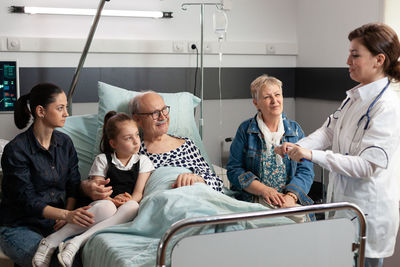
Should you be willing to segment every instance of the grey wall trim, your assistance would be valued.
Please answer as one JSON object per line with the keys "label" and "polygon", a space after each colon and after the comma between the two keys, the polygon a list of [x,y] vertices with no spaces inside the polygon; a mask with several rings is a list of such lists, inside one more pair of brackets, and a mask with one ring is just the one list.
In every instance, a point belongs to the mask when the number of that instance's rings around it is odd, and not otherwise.
{"label": "grey wall trim", "polygon": [[298,97],[329,100],[343,100],[346,96],[346,91],[358,84],[349,77],[348,68],[296,68],[295,85],[295,96]]}
{"label": "grey wall trim", "polygon": [[[136,90],[140,91],[149,89],[161,92],[173,92],[188,91],[193,93],[195,68],[84,68],[81,73],[75,93],[73,98],[73,102],[98,102],[97,86],[97,82],[100,81],[131,90]],[[223,68],[221,72],[222,74],[222,99],[237,99],[250,98],[249,86],[251,82],[258,76],[265,73],[276,77],[282,80],[284,85],[284,96],[289,97],[294,97],[295,73],[295,68]],[[35,85],[41,82],[51,82],[56,84],[68,92],[75,68],[30,68],[24,67],[20,69],[20,82],[21,94],[25,94]],[[205,68],[204,77],[204,99],[219,99],[218,80],[218,68]],[[198,70],[197,89],[197,95],[200,94],[199,87],[200,89],[199,81],[200,75]]]}
{"label": "grey wall trim", "polygon": [[[222,76],[222,99],[237,99],[250,98],[249,85],[255,78],[264,73],[278,78],[283,81],[284,97],[298,97],[331,100],[341,100],[345,98],[345,91],[357,84],[350,79],[347,68],[224,68],[221,70]],[[174,92],[187,91],[193,93],[195,68],[83,68],[72,102],[98,102],[97,82],[100,81],[131,90],[146,90],[150,89],[161,92]],[[68,92],[75,68],[30,68],[24,67],[19,70],[21,94],[25,94],[36,84],[42,82],[53,82]],[[205,68],[204,89],[204,99],[219,99],[218,80],[218,68]],[[199,87],[200,74],[198,73],[196,96],[200,94]]]}

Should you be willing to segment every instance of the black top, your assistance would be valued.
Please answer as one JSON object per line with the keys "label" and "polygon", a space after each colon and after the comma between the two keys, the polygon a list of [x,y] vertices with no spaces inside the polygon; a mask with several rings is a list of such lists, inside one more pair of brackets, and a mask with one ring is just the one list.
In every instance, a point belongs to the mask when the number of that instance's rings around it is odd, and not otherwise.
{"label": "black top", "polygon": [[48,150],[44,149],[38,142],[33,133],[32,125],[28,130],[18,135],[5,146],[1,162],[3,173],[2,192],[3,196],[0,205],[0,225],[13,226],[26,226],[34,228],[43,233],[52,230],[55,221],[51,219],[46,219],[42,216],[43,210],[47,205],[59,208],[65,208],[67,197],[77,197],[77,189],[80,183],[80,175],[78,169],[78,161],[77,154],[71,140],[66,134],[56,131],[53,132],[50,146]]}
{"label": "black top", "polygon": [[108,168],[106,177],[111,179],[109,185],[111,185],[113,189],[112,198],[120,194],[126,193],[132,194],[138,177],[139,172],[140,160],[135,163],[130,170],[121,170],[116,167],[112,162],[111,154],[106,153],[106,156],[108,164]]}

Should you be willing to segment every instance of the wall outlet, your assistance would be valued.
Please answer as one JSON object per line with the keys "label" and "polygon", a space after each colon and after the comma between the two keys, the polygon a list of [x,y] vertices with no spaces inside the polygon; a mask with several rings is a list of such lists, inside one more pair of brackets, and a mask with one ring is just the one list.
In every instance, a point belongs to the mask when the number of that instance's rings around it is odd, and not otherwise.
{"label": "wall outlet", "polygon": [[[193,44],[196,45],[197,48],[199,53],[202,51],[200,51],[201,47],[200,42],[195,42],[191,41],[193,42],[188,42],[188,52],[192,53],[196,53],[196,49],[193,49],[192,46]],[[212,51],[212,43],[210,42],[205,42],[204,41],[203,46],[204,53],[211,53]]]}
{"label": "wall outlet", "polygon": [[185,45],[183,41],[175,41],[173,42],[173,46],[172,48],[173,52],[178,53],[183,53],[184,51],[184,49]]}
{"label": "wall outlet", "polygon": [[269,54],[276,54],[276,46],[272,44],[267,44],[266,47],[266,53]]}
{"label": "wall outlet", "polygon": [[[197,47],[197,50],[200,54],[200,48],[198,44],[198,42],[188,42],[188,52],[191,53],[196,53],[196,49]],[[197,46],[196,47],[196,48],[192,48],[193,45]]]}
{"label": "wall outlet", "polygon": [[21,47],[20,40],[17,38],[7,38],[7,49],[11,51],[19,51]]}

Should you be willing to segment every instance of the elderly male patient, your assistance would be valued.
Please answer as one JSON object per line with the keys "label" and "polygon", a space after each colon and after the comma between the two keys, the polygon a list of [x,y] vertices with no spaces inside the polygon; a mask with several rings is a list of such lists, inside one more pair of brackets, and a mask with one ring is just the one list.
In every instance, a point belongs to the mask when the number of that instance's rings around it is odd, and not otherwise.
{"label": "elderly male patient", "polygon": [[[210,167],[201,154],[198,148],[191,139],[184,137],[180,137],[169,135],[168,131],[170,119],[170,107],[165,104],[163,98],[155,92],[147,91],[136,96],[129,102],[129,109],[134,119],[142,130],[143,135],[140,152],[139,153],[147,155],[153,163],[156,169],[163,166],[184,167],[193,173],[185,173],[178,175],[173,187],[190,186],[197,182],[205,183],[217,191],[222,191],[223,182],[213,172]],[[83,181],[81,186],[84,192],[93,199],[102,199],[108,197],[111,193],[112,188],[107,186],[107,182],[88,181]]]}

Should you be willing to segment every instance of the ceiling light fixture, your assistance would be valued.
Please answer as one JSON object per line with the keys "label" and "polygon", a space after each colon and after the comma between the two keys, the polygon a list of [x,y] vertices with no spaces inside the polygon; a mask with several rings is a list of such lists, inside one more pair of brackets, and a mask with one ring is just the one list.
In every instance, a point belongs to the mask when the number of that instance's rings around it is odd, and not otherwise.
{"label": "ceiling light fixture", "polygon": [[[89,9],[67,8],[62,8],[40,7],[16,6],[11,6],[9,9],[10,13],[38,14],[57,15],[70,15],[93,16],[96,14],[96,9]],[[154,11],[145,11],[123,10],[102,10],[101,16],[124,17],[149,18],[172,18],[172,12]]]}

